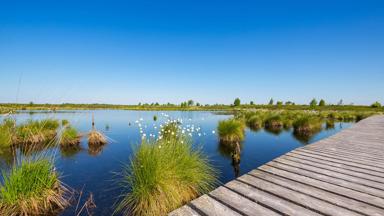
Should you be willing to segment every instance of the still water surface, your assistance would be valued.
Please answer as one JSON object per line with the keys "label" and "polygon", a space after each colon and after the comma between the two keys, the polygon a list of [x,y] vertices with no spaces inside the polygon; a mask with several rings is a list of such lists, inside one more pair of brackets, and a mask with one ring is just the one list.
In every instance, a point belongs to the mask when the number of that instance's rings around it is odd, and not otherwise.
{"label": "still water surface", "polygon": [[[147,137],[156,136],[162,123],[169,119],[178,119],[183,121],[182,127],[190,131],[194,128],[191,134],[195,144],[202,144],[204,153],[208,155],[212,163],[220,172],[219,179],[223,184],[237,177],[230,154],[219,145],[216,129],[218,121],[232,117],[231,116],[212,112],[154,111],[97,110],[93,111],[81,111],[74,111],[51,113],[23,113],[14,115],[18,123],[31,119],[40,119],[47,118],[66,119],[81,132],[91,131],[92,113],[95,119],[96,128],[106,134],[111,141],[101,149],[89,149],[87,144],[86,137],[82,138],[81,147],[78,151],[63,151],[55,147],[44,150],[54,153],[56,157],[55,161],[57,170],[62,174],[62,181],[73,189],[83,190],[80,206],[92,192],[97,208],[93,210],[95,215],[110,215],[113,211],[113,206],[122,190],[118,183],[120,177],[116,174],[122,171],[123,165],[128,163],[134,146],[140,143],[141,138],[140,127]],[[262,129],[258,131],[246,130],[246,138],[242,144],[241,159],[238,174],[243,174],[289,151],[306,144],[311,143],[336,133],[342,129],[350,127],[352,123],[337,123],[333,129],[324,130],[308,140],[299,140],[292,135],[292,130],[284,130],[277,134],[266,131]],[[1,151],[0,156],[0,164],[3,170],[13,159],[6,151]],[[74,215],[75,207],[70,207],[62,215]],[[154,115],[158,116],[157,122],[152,119]]]}

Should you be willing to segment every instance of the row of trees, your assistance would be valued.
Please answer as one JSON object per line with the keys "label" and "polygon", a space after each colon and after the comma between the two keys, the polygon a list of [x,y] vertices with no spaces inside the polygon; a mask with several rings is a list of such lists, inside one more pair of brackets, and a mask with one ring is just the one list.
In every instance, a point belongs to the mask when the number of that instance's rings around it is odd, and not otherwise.
{"label": "row of trees", "polygon": [[[318,102],[314,97],[309,103],[310,107],[322,106],[326,106],[327,105],[324,99],[322,99]],[[241,100],[238,98],[237,97],[234,101],[233,105],[236,106],[240,106],[241,104]],[[377,101],[371,105],[371,107],[376,108],[380,108],[382,105]],[[295,103],[290,101],[286,101],[285,104],[286,105],[295,105]],[[272,97],[267,105],[274,105],[274,101]],[[276,104],[277,106],[281,106],[283,105],[283,101],[277,101]],[[339,105],[343,105],[343,101],[342,99],[336,104]],[[256,104],[252,101],[250,101],[250,105],[254,105]]]}

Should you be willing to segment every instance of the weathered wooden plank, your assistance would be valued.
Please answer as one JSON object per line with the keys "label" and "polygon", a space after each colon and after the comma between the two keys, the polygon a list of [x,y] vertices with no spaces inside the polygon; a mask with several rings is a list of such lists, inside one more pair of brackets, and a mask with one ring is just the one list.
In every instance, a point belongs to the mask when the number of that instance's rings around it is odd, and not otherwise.
{"label": "weathered wooden plank", "polygon": [[377,151],[371,150],[373,151],[369,151],[365,149],[359,148],[360,149],[355,148],[338,145],[318,146],[320,145],[310,145],[304,148],[307,149],[311,149],[328,151],[337,152],[342,152],[357,155],[368,158],[372,158],[378,160],[384,161],[384,153],[382,154],[378,154]]}
{"label": "weathered wooden plank", "polygon": [[[375,196],[384,197],[384,191],[369,187],[351,182],[336,178],[334,178],[324,175],[294,167],[285,165],[280,163],[272,162],[270,162],[266,165],[275,167],[276,168],[301,175],[311,178],[326,182],[332,184],[338,185],[347,188],[369,194]],[[265,165],[263,165],[263,166],[258,169],[260,169],[264,170]]]}
{"label": "weathered wooden plank", "polygon": [[326,157],[313,154],[311,154],[304,152],[295,150],[291,152],[297,154],[311,157],[323,160],[339,163],[348,165],[365,169],[374,171],[383,173],[384,175],[384,170],[380,168],[373,167],[371,166],[358,163],[347,161],[339,159],[335,159],[330,157]]}
{"label": "weathered wooden plank", "polygon": [[347,170],[350,170],[354,172],[363,173],[369,175],[379,177],[383,177],[384,179],[384,173],[379,172],[365,169],[366,168],[361,168],[345,164],[332,161],[329,161],[312,157],[307,156],[295,153],[296,152],[291,152],[285,155],[288,156],[298,158],[309,161],[314,162],[319,164],[323,164],[331,166],[336,167]]}
{"label": "weathered wooden plank", "polygon": [[302,163],[286,160],[285,157],[281,157],[274,160],[274,162],[277,162],[286,165],[305,170],[311,172],[328,176],[331,178],[335,178],[344,180],[358,184],[374,188],[378,190],[380,192],[382,192],[382,196],[384,197],[384,184],[379,182],[371,181],[373,180],[365,179],[361,178],[350,175],[345,174],[335,171],[314,166],[308,165]]}
{"label": "weathered wooden plank", "polygon": [[251,172],[252,175],[265,180],[279,185],[317,198],[328,202],[335,205],[343,207],[350,210],[355,211],[362,214],[373,215],[384,215],[384,209],[378,208],[363,202],[358,201],[327,191],[306,184],[268,173],[257,170]]}
{"label": "weathered wooden plank", "polygon": [[[330,192],[337,193],[344,196],[364,202],[367,202],[373,205],[379,206],[379,207],[384,205],[384,199],[372,194],[377,193],[381,195],[381,193],[376,190],[352,183],[337,179],[333,179],[326,176],[321,175],[305,171],[299,169],[281,165],[279,166],[272,166],[268,165],[259,166],[259,170],[288,178],[295,181],[299,181]],[[253,173],[254,171],[249,172]],[[371,193],[364,192],[366,191]]]}
{"label": "weathered wooden plank", "polygon": [[220,216],[224,215],[233,216],[240,216],[241,214],[233,210],[219,202],[211,198],[207,195],[204,195],[192,201],[190,204],[191,205],[198,209],[205,214],[215,216]]}
{"label": "weathered wooden plank", "polygon": [[383,170],[384,173],[384,164],[379,163],[366,160],[359,158],[353,158],[346,156],[340,156],[318,152],[311,150],[305,149],[301,148],[303,149],[298,149],[294,151],[300,151],[321,156],[329,157],[330,158],[343,160],[345,161],[358,163],[364,165],[370,166],[371,167],[375,167]]}
{"label": "weathered wooden plank", "polygon": [[[305,160],[299,158],[293,157],[289,155],[285,155],[283,160],[287,160],[300,163],[303,164],[319,168],[326,170],[330,170],[341,173],[346,174],[352,176],[361,178],[374,181],[379,182],[384,184],[384,179],[383,177],[379,177],[363,173],[349,170],[350,169],[340,168],[336,166],[332,166],[321,163],[316,163],[311,161]],[[281,159],[283,158],[279,158],[279,160]]]}
{"label": "weathered wooden plank", "polygon": [[366,160],[374,162],[376,164],[384,165],[384,155],[382,156],[375,156],[371,154],[366,154],[362,152],[357,152],[346,150],[339,149],[333,148],[324,148],[318,147],[316,148],[306,148],[304,149],[309,150],[325,154],[327,154],[335,156],[350,158],[353,158],[351,159],[358,157],[358,158],[363,160],[366,161]]}
{"label": "weathered wooden plank", "polygon": [[257,179],[250,175],[244,175],[240,177],[237,180],[242,181],[255,187],[263,189],[268,192],[274,194],[278,194],[279,196],[292,201],[296,203],[299,203],[307,208],[324,214],[337,216],[338,215],[342,216],[349,215],[361,215],[357,213],[337,206],[336,206],[324,201],[302,193],[283,187],[262,179]]}
{"label": "weathered wooden plank", "polygon": [[225,186],[251,199],[255,202],[268,206],[286,215],[299,216],[314,216],[319,214],[315,212],[298,205],[291,202],[269,193],[263,191],[256,188],[243,183],[239,181],[234,180],[229,182]]}
{"label": "weathered wooden plank", "polygon": [[273,216],[277,215],[281,215],[252,201],[224,187],[220,187],[210,193],[209,194],[224,203],[236,209],[246,215],[250,215],[254,216],[261,215],[269,215]]}
{"label": "weathered wooden plank", "polygon": [[168,214],[171,216],[200,216],[200,214],[199,214],[194,210],[188,206],[186,205],[182,206],[182,207],[175,210]]}

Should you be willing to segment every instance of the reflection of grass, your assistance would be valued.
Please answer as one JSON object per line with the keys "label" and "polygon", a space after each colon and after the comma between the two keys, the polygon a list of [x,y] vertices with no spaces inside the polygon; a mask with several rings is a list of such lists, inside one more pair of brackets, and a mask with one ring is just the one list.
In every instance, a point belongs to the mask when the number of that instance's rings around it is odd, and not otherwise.
{"label": "reflection of grass", "polygon": [[124,173],[124,183],[128,188],[128,192],[123,199],[118,205],[116,211],[122,212],[127,215],[164,215],[196,197],[213,189],[216,182],[216,176],[215,172],[208,162],[207,158],[198,150],[193,149],[190,140],[185,137],[181,139],[173,139],[153,141],[148,142],[144,140],[138,148],[128,168],[127,166]]}
{"label": "reflection of grass", "polygon": [[334,120],[330,119],[329,118],[326,122],[326,129],[334,129],[335,125],[335,124]]}
{"label": "reflection of grass", "polygon": [[42,158],[38,159],[23,159],[20,164],[13,166],[9,172],[2,172],[3,181],[0,185],[0,211],[1,215],[42,215],[51,214],[58,209],[62,209],[69,204],[65,196],[67,189],[62,186],[50,160]]}
{"label": "reflection of grass", "polygon": [[225,120],[219,121],[217,131],[218,129],[218,133],[220,141],[224,143],[240,142],[244,139],[245,135],[245,130],[244,132],[245,127],[243,122],[238,120],[232,119],[228,119],[230,120]]}
{"label": "reflection of grass", "polygon": [[[218,152],[222,155],[228,158],[232,158],[232,154],[234,153],[236,147],[236,143],[227,143],[219,142],[218,147]],[[240,146],[240,151],[241,151],[243,147],[243,143],[240,142],[239,144]]]}

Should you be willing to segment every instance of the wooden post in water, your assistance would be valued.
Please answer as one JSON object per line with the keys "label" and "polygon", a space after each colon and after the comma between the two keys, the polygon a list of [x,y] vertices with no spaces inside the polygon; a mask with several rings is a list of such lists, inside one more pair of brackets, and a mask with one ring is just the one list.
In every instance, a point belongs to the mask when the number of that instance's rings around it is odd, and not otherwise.
{"label": "wooden post in water", "polygon": [[232,164],[234,168],[235,177],[238,177],[240,172],[240,167],[241,153],[240,143],[238,142],[236,142],[235,145],[234,152],[233,150],[232,157]]}
{"label": "wooden post in water", "polygon": [[94,130],[95,123],[94,122],[94,113],[92,113],[92,129]]}

